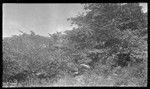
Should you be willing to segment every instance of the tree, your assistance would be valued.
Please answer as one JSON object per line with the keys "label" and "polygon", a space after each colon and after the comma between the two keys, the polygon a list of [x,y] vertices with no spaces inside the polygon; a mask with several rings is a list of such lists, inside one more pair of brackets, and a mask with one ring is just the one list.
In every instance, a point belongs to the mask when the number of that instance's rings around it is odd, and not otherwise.
{"label": "tree", "polygon": [[[99,57],[92,59],[93,61],[97,59],[102,63],[105,65],[107,65],[108,61],[113,60],[111,61],[117,62],[115,60],[118,54],[121,53],[119,54],[126,52],[127,54],[130,53],[130,56],[135,54],[135,49],[139,50],[143,50],[140,56],[143,61],[148,59],[145,58],[146,54],[147,54],[146,49],[147,40],[145,39],[144,41],[143,37],[147,37],[147,18],[146,14],[141,11],[142,7],[138,5],[140,4],[138,3],[129,3],[125,4],[117,3],[92,3],[88,4],[85,4],[85,8],[84,9],[89,11],[84,15],[82,14],[75,17],[69,19],[72,23],[78,26],[78,28],[76,28],[71,31],[66,32],[68,39],[72,44],[73,49],[78,49],[79,47],[82,52],[86,49],[87,50],[92,50],[96,49],[94,53],[99,55]],[[132,58],[131,60],[132,64],[136,59],[136,61],[139,59]],[[126,62],[122,62],[118,61],[118,63],[128,63]],[[114,64],[108,64],[110,67]],[[96,52],[96,50],[99,50],[99,52]],[[105,50],[106,51],[101,51],[101,50]],[[145,56],[142,56],[143,53]],[[144,46],[144,49],[140,49],[143,48]],[[86,54],[85,57],[87,57]],[[112,56],[115,55],[114,57]],[[117,59],[120,60],[122,59]],[[127,59],[123,60],[124,61]]]}

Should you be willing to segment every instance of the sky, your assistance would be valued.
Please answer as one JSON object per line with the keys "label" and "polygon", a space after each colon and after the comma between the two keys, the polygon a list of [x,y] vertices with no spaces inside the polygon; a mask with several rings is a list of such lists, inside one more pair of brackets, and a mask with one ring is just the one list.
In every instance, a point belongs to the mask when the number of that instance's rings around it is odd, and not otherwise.
{"label": "sky", "polygon": [[[14,4],[9,4],[5,3],[7,4],[3,4],[3,37],[11,37],[9,36],[20,34],[19,30],[24,31],[22,32],[30,33],[31,30],[35,32],[37,34],[44,36],[48,36],[48,33],[54,33],[58,31],[58,32],[66,30],[70,30],[72,27],[71,25],[70,27],[70,22],[67,21],[67,18],[75,16],[80,13],[84,12],[83,7],[81,4],[44,4],[18,4],[12,3]],[[146,11],[147,11],[147,4],[143,3],[142,2],[143,10]]]}

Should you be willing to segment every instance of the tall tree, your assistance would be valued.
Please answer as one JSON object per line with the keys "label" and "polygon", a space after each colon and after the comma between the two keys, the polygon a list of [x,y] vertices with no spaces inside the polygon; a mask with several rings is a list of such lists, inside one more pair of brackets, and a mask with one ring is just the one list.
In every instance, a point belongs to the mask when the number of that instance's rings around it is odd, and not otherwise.
{"label": "tall tree", "polygon": [[[96,50],[94,51],[97,55],[99,52],[99,56],[102,56],[101,52],[105,54],[105,57],[98,57],[91,60],[94,60],[98,59],[100,60],[105,59],[102,61],[106,61],[103,63],[105,64],[109,58],[110,57],[114,54],[115,55],[119,53],[125,52],[129,52],[133,53],[133,50],[135,47],[139,49],[139,48],[143,47],[142,44],[143,42],[143,46],[147,41],[142,40],[142,37],[146,36],[147,32],[147,19],[146,14],[142,12],[142,7],[138,5],[140,4],[138,3],[129,3],[125,4],[117,3],[91,3],[89,4],[85,4],[85,10],[88,10],[86,14],[87,15],[82,14],[75,17],[69,19],[72,23],[78,26],[78,28],[75,28],[71,31],[67,31],[66,33],[68,37],[69,42],[71,43],[73,48],[75,49],[86,50],[84,49],[91,50]],[[102,49],[106,50],[102,52]],[[98,50],[100,51],[95,51]]]}

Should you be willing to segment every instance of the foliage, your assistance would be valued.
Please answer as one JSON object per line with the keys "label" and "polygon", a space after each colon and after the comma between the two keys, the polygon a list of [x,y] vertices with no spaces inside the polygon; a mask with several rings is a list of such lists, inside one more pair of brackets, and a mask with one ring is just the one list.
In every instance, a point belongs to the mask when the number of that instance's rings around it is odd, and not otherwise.
{"label": "foliage", "polygon": [[[87,10],[86,14],[81,14],[76,17],[69,18],[72,24],[73,25],[77,25],[77,28],[73,28],[72,30],[65,31],[64,34],[58,32],[53,34],[49,34],[50,37],[45,37],[38,35],[31,31],[31,34],[26,34],[28,33],[20,32],[23,34],[16,36],[17,35],[7,38],[3,38],[3,77],[5,81],[11,76],[16,75],[20,73],[25,70],[31,73],[41,72],[42,71],[46,72],[49,76],[56,75],[66,76],[67,75],[73,75],[78,72],[78,75],[84,75],[85,82],[88,81],[93,84],[91,81],[95,81],[99,79],[93,76],[102,76],[107,79],[110,75],[117,85],[126,84],[129,82],[137,83],[137,85],[146,85],[147,75],[147,35],[148,37],[147,30],[147,13],[143,13],[138,3],[129,3],[125,4],[117,3],[91,3],[87,4],[84,4],[84,9]],[[85,64],[89,66],[89,68],[83,67],[82,64]]]}
{"label": "foliage", "polygon": [[[95,52],[90,53],[95,55],[96,56],[90,55],[92,56],[84,55],[88,58],[92,59],[92,63],[88,63],[94,65],[96,68],[96,62],[99,62],[98,66],[99,65],[104,64],[102,65],[107,65],[106,70],[110,71],[114,70],[117,66],[121,66],[123,68],[128,66],[132,67],[138,63],[140,62],[140,64],[147,65],[146,63],[147,59],[146,55],[147,55],[147,45],[145,37],[147,38],[147,20],[146,13],[143,13],[138,3],[128,3],[123,5],[118,3],[119,4],[105,3],[100,3],[94,4],[96,3],[92,3],[90,4],[86,4],[84,9],[89,11],[85,15],[81,15],[69,19],[73,22],[71,23],[74,24],[78,26],[78,28],[72,30],[72,31],[65,33],[68,34],[71,41],[74,46],[73,46],[76,50],[76,45],[79,49],[80,48],[83,52],[86,48],[86,50],[92,50],[96,49]],[[129,57],[124,57],[120,58],[117,56],[123,53],[128,54],[129,54]],[[102,50],[104,49],[108,51],[99,52],[96,52],[96,50]],[[112,63],[108,62],[112,60]],[[145,70],[147,70],[145,65]],[[101,66],[100,69],[101,67],[103,71],[103,69]],[[139,69],[135,70],[138,71]],[[129,60],[129,62],[126,61]],[[126,59],[121,59],[124,58]]]}

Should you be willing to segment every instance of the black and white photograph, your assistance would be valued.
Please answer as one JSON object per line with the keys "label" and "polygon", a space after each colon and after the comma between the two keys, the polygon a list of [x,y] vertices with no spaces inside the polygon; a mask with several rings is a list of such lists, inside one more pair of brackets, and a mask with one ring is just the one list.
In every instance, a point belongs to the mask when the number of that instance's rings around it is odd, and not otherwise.
{"label": "black and white photograph", "polygon": [[139,2],[134,3],[3,3],[2,6],[2,88],[19,87],[147,87],[148,85],[148,29],[148,6],[146,2]]}

